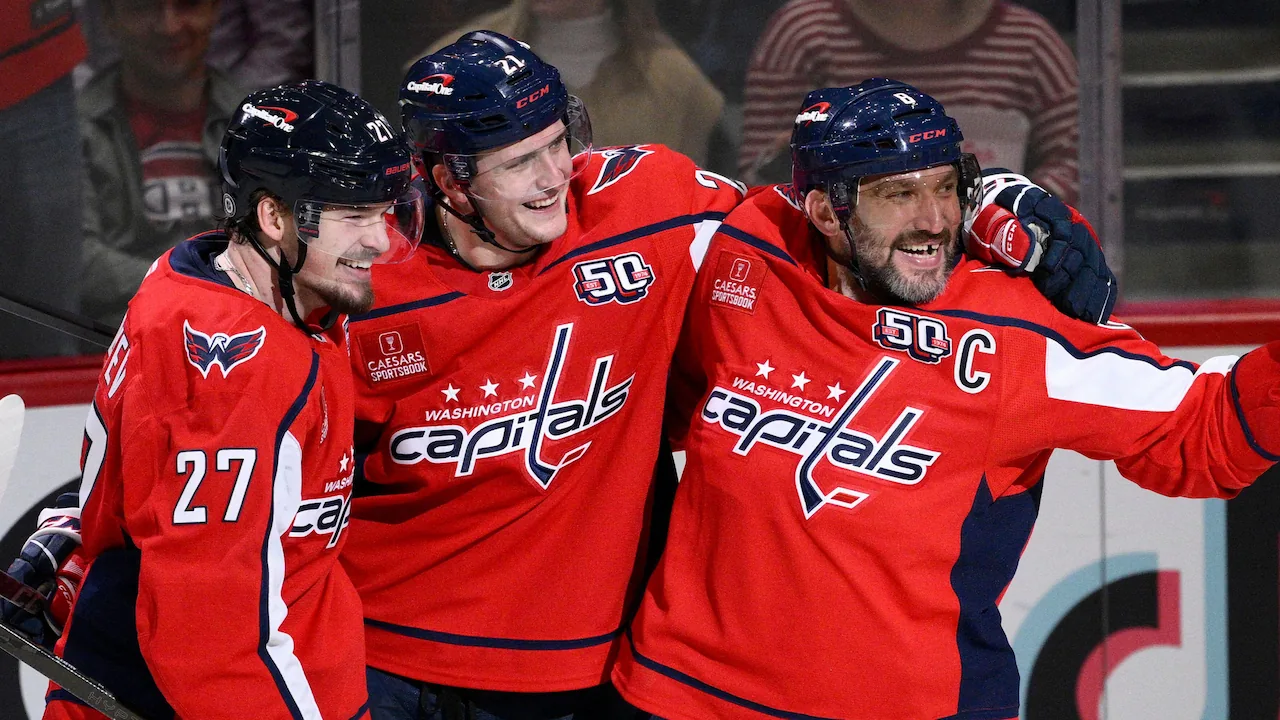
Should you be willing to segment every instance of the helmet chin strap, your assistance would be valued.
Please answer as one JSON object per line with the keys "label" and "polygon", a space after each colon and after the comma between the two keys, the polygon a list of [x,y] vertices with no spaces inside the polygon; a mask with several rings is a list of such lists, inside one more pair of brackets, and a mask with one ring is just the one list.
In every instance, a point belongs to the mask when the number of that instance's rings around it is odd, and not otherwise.
{"label": "helmet chin strap", "polygon": [[522,249],[509,248],[498,242],[494,233],[487,226],[474,196],[467,194],[468,198],[471,202],[474,209],[473,213],[469,215],[463,215],[446,202],[441,203],[446,211],[469,225],[474,233],[484,242],[506,252],[520,255],[535,252],[540,249],[538,246]]}
{"label": "helmet chin strap", "polygon": [[[849,269],[863,291],[870,292],[858,262],[857,247],[853,231],[850,225],[857,203],[856,193],[851,199],[847,184],[843,181],[832,182],[828,189],[828,196],[849,248],[849,260],[843,263],[831,253],[829,245],[825,246],[826,252],[831,258]],[[856,188],[860,178],[853,179]]]}
{"label": "helmet chin strap", "polygon": [[280,292],[286,306],[296,326],[311,335],[319,335],[329,330],[335,324],[339,313],[331,307],[321,319],[320,325],[316,326],[311,325],[302,318],[296,305],[293,277],[300,272],[306,260],[307,244],[298,239],[298,260],[292,267],[286,260],[282,250],[279,262],[271,257],[255,235],[249,240],[257,253],[277,272]]}

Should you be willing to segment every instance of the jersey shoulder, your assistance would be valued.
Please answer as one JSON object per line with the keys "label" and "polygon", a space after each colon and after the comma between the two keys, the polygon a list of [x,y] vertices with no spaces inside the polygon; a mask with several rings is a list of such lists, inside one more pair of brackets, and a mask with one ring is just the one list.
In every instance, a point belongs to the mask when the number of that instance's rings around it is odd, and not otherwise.
{"label": "jersey shoulder", "polygon": [[944,293],[921,309],[932,311],[957,312],[987,325],[1027,330],[1033,335],[1052,338],[1081,349],[1120,342],[1141,341],[1141,336],[1129,326],[1117,320],[1097,325],[1065,315],[1046,298],[1027,275],[1011,275],[1003,268],[987,265],[981,261],[966,257],[956,267]]}
{"label": "jersey shoulder", "polygon": [[744,201],[728,214],[719,230],[717,240],[750,247],[771,261],[794,265],[805,271],[817,272],[822,259],[816,255],[812,230],[798,198],[788,183],[753,188]]}
{"label": "jersey shoulder", "polygon": [[[314,341],[262,303],[226,285],[191,272],[192,253],[198,250],[187,241],[164,255],[155,264],[131,302],[124,323],[124,338],[141,355],[138,365],[163,381],[150,381],[153,393],[180,394],[190,399],[207,391],[220,392],[272,386],[297,388],[312,370],[312,346]],[[341,322],[328,335],[324,342],[342,342]]]}

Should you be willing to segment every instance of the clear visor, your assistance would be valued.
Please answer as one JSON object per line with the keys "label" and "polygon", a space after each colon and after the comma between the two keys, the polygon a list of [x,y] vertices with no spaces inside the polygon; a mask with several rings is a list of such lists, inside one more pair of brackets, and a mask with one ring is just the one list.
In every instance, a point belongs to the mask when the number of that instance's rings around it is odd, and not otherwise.
{"label": "clear visor", "polygon": [[306,244],[309,252],[321,252],[352,263],[392,264],[401,262],[410,257],[420,241],[424,224],[425,212],[423,196],[416,187],[411,187],[398,200],[381,203],[350,205],[305,199],[297,201],[295,208],[300,240]]}
{"label": "clear visor", "polygon": [[544,130],[520,142],[495,150],[472,155],[448,154],[444,156],[445,166],[457,182],[466,186],[468,194],[481,199],[511,201],[522,203],[552,199],[589,165],[592,152],[590,126],[585,113],[572,114],[568,125],[559,120]]}
{"label": "clear visor", "polygon": [[911,228],[922,230],[935,227],[945,227],[954,233],[963,221],[960,199],[959,175],[953,165],[944,165],[910,172],[865,178],[859,183],[856,215],[861,225],[869,229],[897,234]]}

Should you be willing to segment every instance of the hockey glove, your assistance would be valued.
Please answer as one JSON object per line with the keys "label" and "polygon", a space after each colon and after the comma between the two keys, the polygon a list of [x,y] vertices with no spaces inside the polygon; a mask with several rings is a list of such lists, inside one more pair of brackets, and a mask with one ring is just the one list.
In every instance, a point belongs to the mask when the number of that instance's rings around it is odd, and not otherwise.
{"label": "hockey glove", "polygon": [[36,642],[51,649],[61,633],[79,591],[86,567],[80,548],[80,510],[76,493],[65,493],[56,500],[55,507],[41,510],[37,529],[26,542],[18,558],[10,564],[7,573],[15,579],[38,591],[46,599],[44,611],[38,615],[33,615],[0,598],[0,621],[26,634]]}
{"label": "hockey glove", "polygon": [[982,196],[967,230],[967,249],[971,255],[988,263],[1003,265],[1028,274],[1041,292],[1064,314],[1096,324],[1109,320],[1117,298],[1117,284],[1090,224],[1078,211],[1062,202],[1023,176],[996,167],[984,171]]}

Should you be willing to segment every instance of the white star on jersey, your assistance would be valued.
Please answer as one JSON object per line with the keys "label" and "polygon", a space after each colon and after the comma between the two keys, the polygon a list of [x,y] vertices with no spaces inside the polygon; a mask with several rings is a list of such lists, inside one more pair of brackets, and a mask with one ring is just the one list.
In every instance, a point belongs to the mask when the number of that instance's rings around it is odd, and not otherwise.
{"label": "white star on jersey", "polygon": [[350,461],[346,452],[345,451],[340,462],[340,472],[345,472]]}
{"label": "white star on jersey", "polygon": [[486,378],[486,384],[479,387],[484,391],[484,397],[496,396],[496,392],[498,385],[488,378]]}
{"label": "white star on jersey", "polygon": [[803,371],[797,375],[792,375],[793,379],[792,388],[798,388],[804,391],[805,387],[812,379],[806,377]]}
{"label": "white star on jersey", "polygon": [[537,377],[528,372],[526,372],[525,376],[518,379],[518,381],[524,389],[532,389],[535,383]]}
{"label": "white star on jersey", "polygon": [[440,390],[445,396],[446,402],[451,401],[457,402],[460,389],[455,387],[450,383],[446,389]]}
{"label": "white star on jersey", "polygon": [[838,381],[836,384],[827,386],[829,392],[827,398],[837,400],[835,401],[840,402],[841,396],[848,391],[844,389],[842,389]]}
{"label": "white star on jersey", "polygon": [[769,379],[769,375],[775,368],[771,366],[767,360],[763,363],[757,363],[758,370],[755,376],[762,376],[767,379]]}

